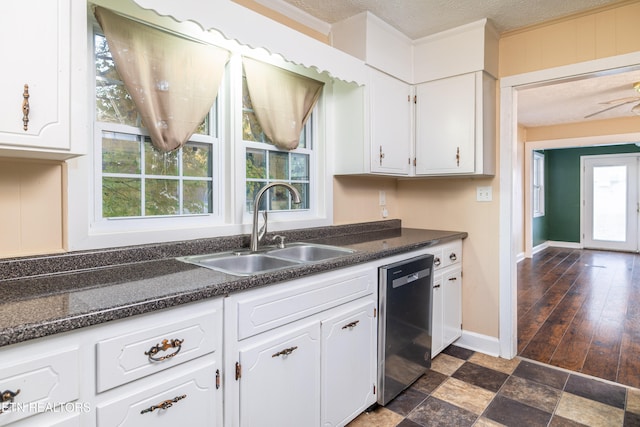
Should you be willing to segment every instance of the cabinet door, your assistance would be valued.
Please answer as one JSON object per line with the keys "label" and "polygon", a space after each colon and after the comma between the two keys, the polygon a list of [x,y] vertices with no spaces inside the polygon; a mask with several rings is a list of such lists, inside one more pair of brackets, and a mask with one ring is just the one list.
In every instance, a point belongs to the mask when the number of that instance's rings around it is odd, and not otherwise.
{"label": "cabinet door", "polygon": [[475,172],[476,87],[475,74],[471,73],[421,84],[416,86],[416,166],[415,170],[417,175],[461,174]]}
{"label": "cabinet door", "polygon": [[443,294],[443,340],[445,346],[451,344],[461,336],[461,289],[461,269],[456,268],[453,270],[443,274],[442,280]]}
{"label": "cabinet door", "polygon": [[375,301],[369,300],[356,304],[321,322],[322,336],[322,426],[343,426],[372,404],[375,403],[374,386],[376,382],[376,336]]}
{"label": "cabinet door", "polygon": [[320,322],[312,321],[290,329],[285,333],[240,349],[239,354],[240,371],[239,386],[239,399],[240,425],[248,427],[257,426],[276,426],[283,427],[320,426]]}
{"label": "cabinet door", "polygon": [[410,85],[376,70],[371,69],[370,100],[371,146],[371,171],[380,173],[404,175],[409,174],[411,137],[411,118]]}
{"label": "cabinet door", "polygon": [[433,281],[432,308],[431,337],[432,335],[432,350],[431,352],[432,358],[441,352],[445,347],[443,337],[443,290],[442,285],[443,281],[442,274],[434,275]]}
{"label": "cabinet door", "polygon": [[[70,144],[69,133],[70,77],[71,5],[69,0],[22,0],[0,2],[0,14],[3,18],[3,22],[0,26],[0,55],[3,59],[3,74],[0,83],[0,144],[35,148],[68,149]],[[28,85],[29,114],[27,124],[23,120],[23,94],[25,85]]]}

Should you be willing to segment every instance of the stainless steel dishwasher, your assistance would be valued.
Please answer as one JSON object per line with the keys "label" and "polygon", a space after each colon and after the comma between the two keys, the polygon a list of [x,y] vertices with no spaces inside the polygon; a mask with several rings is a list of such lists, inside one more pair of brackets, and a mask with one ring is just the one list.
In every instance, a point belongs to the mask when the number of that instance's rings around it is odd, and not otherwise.
{"label": "stainless steel dishwasher", "polygon": [[427,371],[431,365],[431,332],[433,264],[433,255],[423,255],[380,267],[379,272],[378,376],[378,391],[377,404],[385,405],[409,386]]}

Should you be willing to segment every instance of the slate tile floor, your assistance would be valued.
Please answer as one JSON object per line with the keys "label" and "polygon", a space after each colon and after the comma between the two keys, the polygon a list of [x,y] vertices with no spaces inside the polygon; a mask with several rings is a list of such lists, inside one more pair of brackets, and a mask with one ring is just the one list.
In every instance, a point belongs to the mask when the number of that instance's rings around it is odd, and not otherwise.
{"label": "slate tile floor", "polygon": [[508,360],[492,357],[455,346],[451,346],[433,360],[431,370],[385,407],[378,407],[374,411],[360,415],[347,427],[365,427],[492,426],[547,426],[551,427],[596,426],[640,426],[640,390],[609,382],[519,358]]}

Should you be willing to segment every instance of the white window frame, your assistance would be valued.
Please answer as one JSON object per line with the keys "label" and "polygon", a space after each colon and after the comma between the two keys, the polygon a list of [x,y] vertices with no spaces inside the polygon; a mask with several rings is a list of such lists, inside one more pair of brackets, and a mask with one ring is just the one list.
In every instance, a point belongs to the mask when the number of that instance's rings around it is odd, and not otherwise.
{"label": "white window frame", "polygon": [[[242,55],[247,55],[268,63],[317,79],[324,79],[325,86],[311,117],[312,122],[310,128],[314,135],[306,135],[312,146],[309,162],[310,181],[309,186],[309,210],[269,211],[268,228],[270,231],[328,225],[332,224],[332,200],[327,199],[331,197],[332,177],[327,168],[326,126],[325,115],[328,80],[325,75],[319,75],[312,70],[307,70],[282,61],[275,57],[259,55],[255,52],[243,50]],[[241,55],[235,55],[230,59],[231,78],[236,79],[230,83],[237,95],[233,97],[232,106],[233,114],[236,118],[234,129],[235,164],[241,166],[236,169],[234,194],[237,201],[234,206],[235,219],[248,232],[252,223],[253,213],[245,211],[246,201],[246,148],[266,149],[263,143],[242,140],[242,62]],[[306,153],[306,148],[300,151]]]}
{"label": "white window frame", "polygon": [[[209,135],[194,134],[189,141],[209,144],[211,148],[212,160],[212,213],[204,214],[191,214],[164,216],[154,216],[130,218],[103,218],[102,213],[102,135],[103,131],[130,134],[140,136],[148,136],[146,129],[139,127],[114,123],[98,122],[95,118],[96,101],[95,96],[95,65],[91,68],[92,74],[92,111],[94,112],[93,164],[91,228],[97,233],[116,233],[137,232],[145,230],[171,229],[187,227],[209,227],[223,223],[224,202],[221,196],[224,184],[225,162],[221,161],[221,139],[223,118],[220,113],[222,109],[215,105],[209,113]],[[217,104],[224,100],[224,87],[220,87]],[[93,27],[91,40],[94,40],[93,34],[101,32],[98,27]],[[91,46],[91,53],[96,52],[92,41]],[[94,64],[94,54],[90,63]]]}
{"label": "white window frame", "polygon": [[534,151],[532,159],[532,198],[533,218],[545,216],[545,182],[544,178],[545,172],[545,157],[544,153]]}

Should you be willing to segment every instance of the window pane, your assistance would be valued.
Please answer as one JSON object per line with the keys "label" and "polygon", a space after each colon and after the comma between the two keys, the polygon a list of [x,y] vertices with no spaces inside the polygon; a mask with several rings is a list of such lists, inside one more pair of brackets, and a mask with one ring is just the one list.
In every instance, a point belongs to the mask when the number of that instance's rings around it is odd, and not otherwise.
{"label": "window pane", "polygon": [[160,215],[174,215],[179,213],[179,196],[178,181],[174,180],[152,179],[147,179],[145,182],[145,213],[147,216]]}
{"label": "window pane", "polygon": [[165,153],[161,152],[154,148],[149,139],[150,138],[145,138],[145,173],[151,175],[155,175],[178,176],[178,150]]}
{"label": "window pane", "polygon": [[289,154],[287,153],[273,151],[269,151],[269,178],[279,180],[285,180],[289,179]]}
{"label": "window pane", "polygon": [[301,203],[299,204],[292,204],[290,209],[309,209],[309,184],[304,183],[296,183],[292,184],[298,191],[300,193]]}
{"label": "window pane", "polygon": [[309,180],[309,156],[304,154],[299,154],[291,153],[291,180]]}
{"label": "window pane", "polygon": [[[246,208],[247,212],[253,212],[253,205],[255,197],[262,187],[267,184],[264,182],[247,182],[246,189]],[[259,210],[266,210],[266,203],[267,199],[266,195],[263,196]]]}
{"label": "window pane", "polygon": [[185,214],[204,214],[212,212],[212,183],[205,181],[184,181],[183,186],[183,203],[184,207],[183,209]]}
{"label": "window pane", "polygon": [[211,146],[207,144],[192,143],[188,143],[182,148],[183,174],[185,176],[200,177],[207,177],[212,176],[212,159]]}
{"label": "window pane", "polygon": [[139,174],[141,161],[140,144],[136,136],[132,135],[103,132],[102,147],[102,170],[106,173],[116,173]]}
{"label": "window pane", "polygon": [[108,49],[106,38],[101,35],[96,35],[94,39],[95,51],[96,93],[96,121],[125,124],[135,126],[138,124],[138,116],[135,106],[115,68],[115,64]]}
{"label": "window pane", "polygon": [[280,186],[276,186],[269,189],[269,210],[288,210],[290,207],[290,202],[291,196],[289,190],[285,188]]}
{"label": "window pane", "polygon": [[593,167],[593,239],[597,240],[622,242],[626,241],[626,227],[627,219],[626,215],[627,199],[627,166],[601,166],[603,167]]}
{"label": "window pane", "polygon": [[107,218],[114,217],[128,217],[141,215],[141,180],[130,178],[116,178],[104,177],[102,183],[103,217]]}
{"label": "window pane", "polygon": [[261,179],[267,179],[266,168],[266,150],[246,149],[246,178]]}

